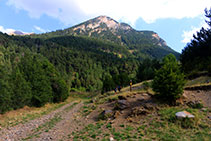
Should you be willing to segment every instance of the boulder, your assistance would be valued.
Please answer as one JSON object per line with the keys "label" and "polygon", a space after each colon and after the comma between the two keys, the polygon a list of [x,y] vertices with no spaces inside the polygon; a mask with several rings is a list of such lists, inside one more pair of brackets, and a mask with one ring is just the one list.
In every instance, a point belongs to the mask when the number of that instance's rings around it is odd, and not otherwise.
{"label": "boulder", "polygon": [[146,103],[142,105],[145,109],[150,110],[154,110],[155,108],[153,104],[151,103]]}
{"label": "boulder", "polygon": [[189,101],[187,104],[189,107],[194,108],[200,109],[203,108],[203,104],[199,101],[198,100],[196,101]]}
{"label": "boulder", "polygon": [[151,112],[143,107],[136,107],[132,109],[131,112],[130,116],[134,117],[135,115],[135,117],[141,115],[145,115],[150,113]]}
{"label": "boulder", "polygon": [[124,110],[124,109],[128,108],[129,104],[127,101],[128,100],[117,100],[115,107],[115,109],[117,109]]}
{"label": "boulder", "polygon": [[178,119],[187,118],[194,118],[195,116],[190,113],[186,111],[180,111],[182,112],[178,112],[175,114]]}
{"label": "boulder", "polygon": [[112,137],[111,136],[109,140],[111,141],[114,141],[114,138]]}
{"label": "boulder", "polygon": [[105,119],[103,120],[110,118],[112,118],[114,114],[114,111],[110,110],[105,110],[100,114],[99,119]]}
{"label": "boulder", "polygon": [[122,114],[118,111],[117,110],[114,114],[114,118],[116,118]]}

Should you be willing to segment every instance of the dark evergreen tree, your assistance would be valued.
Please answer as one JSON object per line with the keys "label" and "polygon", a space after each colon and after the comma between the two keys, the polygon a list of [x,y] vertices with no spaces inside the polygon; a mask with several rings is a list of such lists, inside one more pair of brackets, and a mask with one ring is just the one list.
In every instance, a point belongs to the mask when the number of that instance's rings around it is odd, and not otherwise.
{"label": "dark evergreen tree", "polygon": [[12,94],[10,81],[9,81],[11,73],[11,68],[12,70],[11,64],[7,55],[8,55],[6,49],[4,48],[0,45],[0,113],[4,113],[12,109]]}
{"label": "dark evergreen tree", "polygon": [[189,43],[187,45],[183,50],[180,59],[182,64],[183,70],[187,73],[193,71],[208,71],[210,70],[211,62],[211,24],[210,26],[211,20],[211,10],[207,11],[209,10],[205,9],[205,16],[209,19],[207,22],[210,27],[209,28],[209,29],[202,28],[196,35],[192,35],[194,39]]}
{"label": "dark evergreen tree", "polygon": [[14,69],[11,77],[12,89],[12,105],[13,109],[16,109],[24,107],[26,105],[30,105],[31,100],[32,96],[31,87],[30,88],[30,83],[25,80],[22,73],[20,72],[19,68],[15,68],[17,69]]}
{"label": "dark evergreen tree", "polygon": [[62,102],[66,99],[68,98],[69,94],[68,88],[64,80],[60,78],[57,77],[55,80],[52,80],[52,84],[50,85],[52,85],[53,95],[53,102]]}
{"label": "dark evergreen tree", "polygon": [[21,61],[22,62],[20,65],[21,71],[23,71],[24,75],[26,80],[31,84],[32,96],[31,102],[32,106],[42,106],[46,103],[48,102],[52,102],[53,97],[50,79],[48,75],[49,75],[49,73],[46,69],[48,66],[48,64],[46,60],[41,56],[36,56],[32,54],[25,54]]}
{"label": "dark evergreen tree", "polygon": [[103,84],[102,93],[112,90],[116,87],[116,86],[111,76],[110,75],[106,75],[104,79]]}
{"label": "dark evergreen tree", "polygon": [[139,68],[137,74],[137,78],[139,82],[146,80],[149,80],[154,78],[155,72],[156,70],[160,68],[160,63],[159,61],[155,59],[152,60],[148,59],[144,59],[146,60],[142,60],[144,61],[140,63]]}
{"label": "dark evergreen tree", "polygon": [[161,68],[157,71],[156,72],[155,77],[153,81],[152,86],[153,90],[161,97],[167,100],[172,102],[174,101],[181,96],[183,92],[183,88],[185,84],[184,75],[181,71],[178,63],[175,56],[171,54],[170,54],[163,59],[163,64]]}
{"label": "dark evergreen tree", "polygon": [[9,80],[7,72],[5,72],[4,67],[3,69],[1,65],[0,68],[0,112],[1,114],[12,109],[12,102],[11,98],[13,96],[11,96],[12,94],[11,89],[9,84]]}

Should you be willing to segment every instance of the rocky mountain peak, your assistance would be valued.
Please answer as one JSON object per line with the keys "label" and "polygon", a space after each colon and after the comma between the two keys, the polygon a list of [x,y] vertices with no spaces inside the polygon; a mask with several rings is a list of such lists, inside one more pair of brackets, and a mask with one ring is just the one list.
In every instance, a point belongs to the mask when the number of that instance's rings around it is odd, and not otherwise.
{"label": "rocky mountain peak", "polygon": [[100,16],[96,18],[97,22],[97,24],[106,24],[108,28],[117,28],[119,25],[119,23],[111,18],[106,16]]}
{"label": "rocky mountain peak", "polygon": [[8,33],[6,34],[10,35],[16,35],[14,36],[19,35],[20,36],[21,35],[22,36],[27,35],[31,35],[35,33],[28,33],[16,30]]}
{"label": "rocky mountain peak", "polygon": [[86,31],[91,32],[95,32],[99,33],[101,32],[110,29],[108,30],[116,31],[117,29],[128,30],[132,29],[132,27],[127,24],[123,23],[120,23],[113,19],[107,16],[99,16],[95,18],[85,22],[79,25],[74,27],[73,30],[74,31],[81,30],[79,31],[88,32]]}

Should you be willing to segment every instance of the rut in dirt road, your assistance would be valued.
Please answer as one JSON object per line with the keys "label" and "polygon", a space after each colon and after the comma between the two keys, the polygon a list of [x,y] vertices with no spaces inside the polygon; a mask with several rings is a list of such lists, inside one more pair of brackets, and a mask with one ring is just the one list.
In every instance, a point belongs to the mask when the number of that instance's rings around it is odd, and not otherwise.
{"label": "rut in dirt road", "polygon": [[84,117],[81,117],[79,112],[81,107],[83,106],[83,103],[79,103],[71,110],[70,110],[66,113],[61,116],[61,120],[54,125],[54,127],[46,131],[47,130],[42,130],[42,131],[37,138],[35,135],[35,137],[31,139],[34,141],[41,140],[46,140],[44,141],[51,140],[56,140],[54,141],[61,140],[68,140],[69,137],[68,136],[74,131],[79,129],[85,125],[86,124],[85,121]]}
{"label": "rut in dirt road", "polygon": [[[41,117],[30,121],[26,123],[17,125],[13,127],[10,127],[6,129],[2,129],[0,132],[0,141],[6,141],[10,140],[13,141],[27,139],[31,140],[33,137],[38,136],[43,129],[45,129],[45,132],[48,130],[44,128],[48,127],[50,129],[55,124],[59,122],[64,118],[65,120],[65,114],[73,113],[75,112],[83,105],[81,101],[79,104],[75,102],[71,102],[58,109],[57,109],[49,114],[45,115]],[[70,117],[71,119],[71,116]]]}

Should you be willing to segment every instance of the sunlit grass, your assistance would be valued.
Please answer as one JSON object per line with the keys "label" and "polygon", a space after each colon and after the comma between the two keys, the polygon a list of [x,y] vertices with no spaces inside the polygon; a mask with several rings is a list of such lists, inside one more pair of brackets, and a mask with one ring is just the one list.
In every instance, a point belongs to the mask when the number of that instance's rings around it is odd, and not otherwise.
{"label": "sunlit grass", "polygon": [[186,86],[187,87],[202,86],[211,85],[211,77],[206,76],[202,76],[197,78],[196,79],[190,80],[187,81]]}

